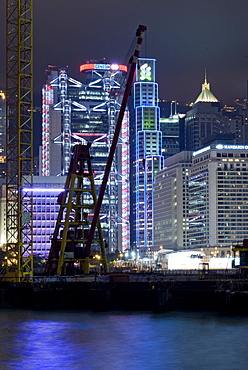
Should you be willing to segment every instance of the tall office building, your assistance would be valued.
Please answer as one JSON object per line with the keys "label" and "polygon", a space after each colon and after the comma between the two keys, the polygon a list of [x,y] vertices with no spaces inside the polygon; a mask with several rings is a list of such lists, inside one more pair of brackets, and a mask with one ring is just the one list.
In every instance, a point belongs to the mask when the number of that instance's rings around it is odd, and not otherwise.
{"label": "tall office building", "polygon": [[[98,193],[101,184],[115,128],[116,120],[121,103],[127,69],[125,65],[108,64],[104,61],[99,63],[91,61],[80,66],[83,83],[68,76],[66,68],[49,67],[47,82],[43,89],[42,142],[40,157],[41,168],[40,172],[43,176],[62,175],[67,173],[69,166],[72,148],[76,144],[82,144],[91,143],[92,164],[95,176],[95,185]],[[126,250],[130,244],[129,218],[130,212],[129,187],[129,115],[126,109],[124,117],[116,154],[112,166],[101,210],[100,217],[104,236],[109,247],[108,251],[113,252],[119,249]]]}
{"label": "tall office building", "polygon": [[224,130],[222,119],[222,114],[220,108],[220,104],[217,98],[213,94],[210,89],[210,85],[207,81],[206,74],[205,79],[202,85],[202,90],[201,92],[195,101],[192,107],[186,114],[185,122],[186,136],[186,149],[194,151],[199,149],[204,146],[204,140],[209,137],[223,132]]}
{"label": "tall office building", "polygon": [[183,152],[171,157],[166,160],[166,167],[157,174],[155,184],[154,206],[155,220],[155,245],[157,250],[161,246],[174,249],[218,247],[229,247],[236,244],[242,244],[243,239],[247,238],[248,230],[248,145],[223,144],[212,144],[192,153],[192,161],[190,152]]}
{"label": "tall office building", "polygon": [[5,178],[6,170],[6,104],[5,95],[3,91],[0,91],[0,178]]}
{"label": "tall office building", "polygon": [[189,245],[192,247],[204,245],[205,246],[228,246],[242,242],[244,238],[247,238],[248,228],[248,145],[212,144],[193,153],[192,167],[189,182]]}
{"label": "tall office building", "polygon": [[154,246],[156,250],[162,247],[165,249],[174,249],[172,250],[184,249],[188,247],[188,234],[189,230],[188,215],[188,180],[192,163],[192,153],[188,151],[183,151],[166,159],[164,163],[164,168],[155,175],[154,196]]}
{"label": "tall office building", "polygon": [[155,81],[155,59],[139,58],[136,71],[136,81],[134,84],[134,98],[135,120],[135,126],[133,152],[134,167],[133,182],[133,217],[134,221],[133,225],[133,246],[142,255],[154,249],[154,225],[153,221],[154,211],[154,201],[153,197],[154,193],[154,178],[157,172],[161,169],[163,164],[162,149],[162,134],[160,130],[160,110],[158,106],[158,85]]}

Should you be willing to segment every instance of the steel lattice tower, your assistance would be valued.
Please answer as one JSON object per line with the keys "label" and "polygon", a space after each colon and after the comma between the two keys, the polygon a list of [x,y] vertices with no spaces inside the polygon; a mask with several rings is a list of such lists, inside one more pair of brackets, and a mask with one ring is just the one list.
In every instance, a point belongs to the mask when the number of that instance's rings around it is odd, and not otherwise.
{"label": "steel lattice tower", "polygon": [[6,103],[7,109],[6,116],[7,120],[6,175],[6,216],[7,244],[6,248],[7,256],[7,265],[6,278],[16,278],[16,281],[21,281],[29,276],[33,275],[32,246],[32,192],[28,194],[23,191],[23,187],[32,187],[33,151],[33,57],[33,34],[32,25],[33,11],[32,0],[6,0],[6,96]]}

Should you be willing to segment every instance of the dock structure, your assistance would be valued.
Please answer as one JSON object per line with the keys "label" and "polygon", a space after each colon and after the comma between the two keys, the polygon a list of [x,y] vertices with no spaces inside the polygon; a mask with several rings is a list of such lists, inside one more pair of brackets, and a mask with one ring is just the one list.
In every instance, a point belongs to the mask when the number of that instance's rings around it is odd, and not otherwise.
{"label": "dock structure", "polygon": [[37,277],[31,282],[0,282],[0,307],[5,308],[48,309],[82,309],[102,311],[111,310],[130,310],[160,312],[179,310],[210,310],[234,314],[248,314],[248,278],[238,273],[230,272],[203,274],[198,271],[185,274],[131,274],[117,273],[105,275],[93,275],[73,277],[55,277],[51,279],[43,277]]}

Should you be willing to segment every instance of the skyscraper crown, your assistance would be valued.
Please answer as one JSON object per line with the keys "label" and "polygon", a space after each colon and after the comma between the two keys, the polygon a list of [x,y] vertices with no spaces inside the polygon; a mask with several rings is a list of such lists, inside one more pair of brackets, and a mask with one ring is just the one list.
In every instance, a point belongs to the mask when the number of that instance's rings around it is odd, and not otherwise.
{"label": "skyscraper crown", "polygon": [[218,102],[218,100],[213,94],[210,90],[210,83],[207,82],[206,71],[205,69],[205,79],[203,84],[202,85],[202,90],[198,97],[195,101],[194,104],[198,103],[199,102]]}

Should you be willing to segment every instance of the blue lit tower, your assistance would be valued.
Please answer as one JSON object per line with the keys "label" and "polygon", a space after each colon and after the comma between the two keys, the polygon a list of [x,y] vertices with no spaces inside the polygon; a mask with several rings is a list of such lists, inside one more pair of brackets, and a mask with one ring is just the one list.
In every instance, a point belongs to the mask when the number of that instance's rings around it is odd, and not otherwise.
{"label": "blue lit tower", "polygon": [[160,130],[160,109],[158,106],[158,85],[155,81],[155,59],[140,58],[137,65],[136,74],[136,81],[134,85],[134,108],[135,112],[134,153],[134,179],[133,183],[134,193],[134,209],[133,207],[134,228],[133,237],[135,246],[141,255],[148,253],[153,250],[154,244],[153,215],[153,207],[154,201],[153,197],[154,191],[154,178],[157,172],[163,167],[162,146],[162,134]]}

